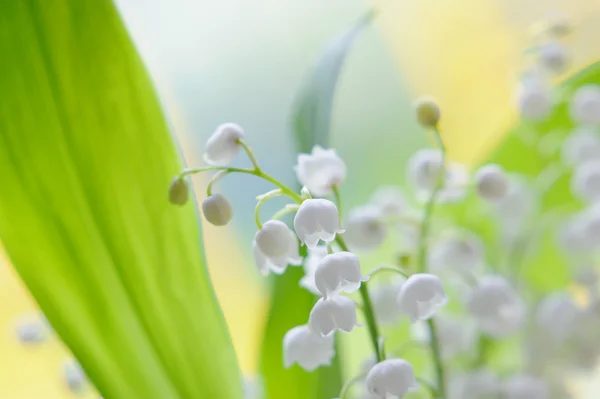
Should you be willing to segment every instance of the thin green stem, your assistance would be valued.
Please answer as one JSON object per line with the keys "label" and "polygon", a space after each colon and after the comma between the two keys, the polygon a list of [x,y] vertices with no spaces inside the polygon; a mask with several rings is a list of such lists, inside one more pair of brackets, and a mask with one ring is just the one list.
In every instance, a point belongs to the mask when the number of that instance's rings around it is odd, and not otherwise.
{"label": "thin green stem", "polygon": [[223,178],[231,172],[225,169],[226,170],[221,170],[216,173],[211,179],[207,185],[206,192],[208,198],[212,195],[212,189],[215,183],[219,181],[219,180]]}
{"label": "thin green stem", "polygon": [[348,394],[349,393],[351,388],[355,383],[359,382],[365,378],[366,376],[365,374],[361,374],[357,376],[346,381],[341,390],[339,395],[339,399],[346,399]]}
{"label": "thin green stem", "polygon": [[253,166],[255,171],[261,171],[260,167],[253,151],[247,143],[242,139],[238,139],[237,142],[244,150],[245,151]]}
{"label": "thin green stem", "polygon": [[270,175],[260,170],[254,172],[253,174],[266,180],[270,182],[279,188],[280,188],[283,194],[286,195],[298,203],[302,203],[303,199],[300,195],[278,180]]}
{"label": "thin green stem", "polygon": [[439,397],[439,393],[437,389],[429,382],[419,377],[416,377],[417,382],[424,386],[428,389],[430,393],[432,398],[435,399]]}
{"label": "thin green stem", "polygon": [[275,220],[279,220],[280,219],[284,216],[288,214],[296,212],[299,208],[300,207],[296,204],[287,204],[285,207],[274,214],[271,219]]}
{"label": "thin green stem", "polygon": [[389,266],[382,266],[375,268],[369,275],[371,278],[380,273],[385,272],[393,272],[401,275],[406,278],[409,278],[410,276],[408,273],[397,267]]}
{"label": "thin green stem", "polygon": [[[369,294],[366,281],[360,285],[359,291],[363,304],[363,309],[372,345],[378,362],[382,361],[382,356],[379,349],[379,338],[380,336],[372,303]],[[336,234],[336,241],[342,251],[348,251],[348,248],[344,240],[340,234]]]}
{"label": "thin green stem", "polygon": [[381,336],[379,339],[378,345],[379,349],[379,352],[381,356],[382,360],[385,360],[387,356],[386,357],[385,344],[385,337]]}
{"label": "thin green stem", "polygon": [[446,394],[446,386],[445,371],[443,365],[439,340],[437,333],[436,323],[432,317],[427,322],[429,332],[431,339],[431,349],[433,358],[436,377],[437,383],[437,391],[441,399],[447,399]]}
{"label": "thin green stem", "polygon": [[257,197],[258,201],[255,207],[254,214],[255,222],[258,230],[262,229],[262,224],[260,220],[260,211],[265,202],[272,198],[283,195],[281,189],[276,189]]}
{"label": "thin green stem", "polygon": [[341,228],[343,220],[342,205],[342,199],[341,194],[337,185],[333,185],[332,189],[337,205],[339,218],[339,222],[340,228]]}

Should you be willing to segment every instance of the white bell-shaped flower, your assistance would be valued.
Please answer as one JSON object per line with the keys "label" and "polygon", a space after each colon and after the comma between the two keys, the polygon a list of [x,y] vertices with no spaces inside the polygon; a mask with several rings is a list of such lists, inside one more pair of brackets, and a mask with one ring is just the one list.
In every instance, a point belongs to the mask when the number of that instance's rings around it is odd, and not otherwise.
{"label": "white bell-shaped flower", "polygon": [[376,190],[370,199],[370,203],[377,208],[384,217],[396,217],[404,215],[409,207],[406,197],[402,190],[394,186],[383,186]]}
{"label": "white bell-shaped flower", "polygon": [[339,157],[334,149],[324,149],[319,146],[314,146],[311,154],[302,154],[298,155],[298,163],[295,169],[298,179],[302,185],[306,187],[311,194],[315,196],[323,196],[331,194],[334,186],[338,186],[346,179],[346,166],[343,160]]}
{"label": "white bell-shaped flower", "polygon": [[553,41],[545,44],[540,47],[539,59],[542,66],[549,71],[558,74],[565,72],[569,65],[570,57],[566,46],[562,43]]}
{"label": "white bell-shaped flower", "polygon": [[308,324],[311,330],[323,335],[328,335],[337,330],[346,332],[350,332],[357,323],[356,318],[356,306],[353,300],[343,296],[336,296],[328,299],[322,298],[319,299],[310,312]]}
{"label": "white bell-shaped flower", "polygon": [[496,397],[500,391],[501,386],[497,377],[490,370],[482,369],[454,377],[451,381],[450,386],[450,399],[484,399]]}
{"label": "white bell-shaped flower", "polygon": [[316,285],[315,280],[315,276],[316,270],[318,266],[327,254],[327,247],[318,246],[318,247],[308,250],[308,255],[305,260],[303,264],[304,270],[304,276],[299,280],[299,285],[315,295],[320,296],[321,294]]}
{"label": "white bell-shaped flower", "polygon": [[563,340],[569,337],[578,327],[578,323],[580,315],[580,311],[569,295],[562,293],[557,293],[546,296],[538,306],[536,314],[536,321],[538,326],[543,331],[556,340]]}
{"label": "white bell-shaped flower", "polygon": [[475,174],[475,184],[477,192],[481,197],[489,201],[495,201],[500,199],[507,195],[510,183],[505,171],[500,165],[494,164],[488,164],[478,169]]}
{"label": "white bell-shaped flower", "polygon": [[202,206],[203,214],[208,222],[215,226],[223,226],[228,224],[233,219],[233,208],[229,200],[223,194],[217,193],[203,199]]}
{"label": "white bell-shaped flower", "polygon": [[432,192],[436,187],[440,179],[445,179],[445,172],[442,152],[436,149],[428,149],[420,149],[412,155],[408,162],[408,179],[417,190],[423,192]]}
{"label": "white bell-shaped flower", "polygon": [[382,245],[387,236],[387,226],[383,220],[382,215],[378,208],[370,205],[364,205],[351,210],[348,216],[345,226],[346,227],[345,236],[347,243],[352,250],[362,250],[366,251],[375,249]]}
{"label": "white bell-shaped flower", "polygon": [[332,360],[335,355],[334,342],[334,335],[324,336],[311,330],[307,325],[302,325],[293,328],[286,333],[283,340],[283,346],[284,364],[287,369],[295,363],[307,371],[312,371],[321,366],[330,365]]}
{"label": "white bell-shaped flower", "polygon": [[370,289],[371,299],[376,318],[379,323],[387,325],[391,325],[397,323],[403,314],[397,303],[397,298],[400,292],[402,286],[402,282],[392,282],[390,283],[386,283],[375,286],[369,286]]}
{"label": "white bell-shaped flower", "polygon": [[521,84],[518,97],[518,105],[521,116],[524,119],[538,121],[545,120],[549,115],[552,110],[553,104],[550,91],[539,77],[534,76],[527,79]]}
{"label": "white bell-shaped flower", "polygon": [[340,292],[345,292],[350,293],[358,290],[362,282],[368,281],[369,277],[361,274],[359,258],[351,252],[340,252],[326,255],[316,269],[315,276],[315,284],[320,293],[325,297],[334,296]]}
{"label": "white bell-shaped flower", "polygon": [[573,130],[565,140],[564,140],[561,151],[562,159],[564,163],[570,166],[576,166],[595,159],[600,159],[600,135],[596,128],[586,126],[582,126]]}
{"label": "white bell-shaped flower", "polygon": [[581,164],[576,168],[571,180],[571,190],[573,194],[588,202],[595,202],[600,200],[600,159],[596,160],[592,160]]}
{"label": "white bell-shaped flower", "polygon": [[507,280],[499,276],[485,276],[480,281],[477,287],[471,292],[467,302],[468,309],[475,318],[481,330],[485,333],[493,337],[503,337],[514,333],[520,329],[523,322],[525,309],[521,300],[514,289]]}
{"label": "white bell-shaped flower", "polygon": [[570,112],[572,120],[583,125],[600,125],[600,85],[590,84],[579,87],[570,102]]}
{"label": "white bell-shaped flower", "polygon": [[536,377],[529,375],[516,375],[505,381],[503,389],[505,399],[550,399],[550,390],[548,384]]}
{"label": "white bell-shaped flower", "polygon": [[325,199],[306,199],[300,206],[294,218],[294,228],[301,242],[307,245],[308,248],[315,248],[320,239],[327,243],[333,241],[337,233],[342,233],[345,231],[340,229],[338,209],[334,203]]}
{"label": "white bell-shaped flower", "polygon": [[464,235],[450,236],[434,244],[430,252],[429,262],[431,270],[437,272],[441,272],[446,268],[461,274],[473,272],[477,266],[481,264],[483,260],[484,252],[483,245],[478,237],[473,234],[462,234]]}
{"label": "white bell-shaped flower", "polygon": [[239,152],[240,148],[239,140],[244,138],[244,134],[243,129],[238,125],[231,123],[225,123],[227,124],[220,125],[207,141],[205,147],[204,158],[205,162],[211,165],[226,166],[232,162]]}
{"label": "white bell-shaped flower", "polygon": [[300,265],[302,262],[299,255],[298,244],[296,237],[292,231],[282,222],[278,220],[270,220],[265,223],[261,229],[256,233],[253,245],[253,250],[256,264],[261,274],[267,275],[271,272],[278,274],[282,274],[286,269],[288,265]]}
{"label": "white bell-shaped flower", "polygon": [[422,273],[410,276],[404,284],[403,284],[397,299],[402,312],[410,317],[412,323],[421,320],[425,320],[430,318],[436,313],[437,309],[446,304],[447,298],[443,285],[439,277],[431,274]]}
{"label": "white bell-shaped flower", "polygon": [[409,393],[417,391],[419,387],[415,377],[412,365],[408,362],[402,359],[388,359],[374,365],[367,374],[366,381],[367,389],[372,394],[381,399],[386,399],[393,395],[399,398],[402,398]]}

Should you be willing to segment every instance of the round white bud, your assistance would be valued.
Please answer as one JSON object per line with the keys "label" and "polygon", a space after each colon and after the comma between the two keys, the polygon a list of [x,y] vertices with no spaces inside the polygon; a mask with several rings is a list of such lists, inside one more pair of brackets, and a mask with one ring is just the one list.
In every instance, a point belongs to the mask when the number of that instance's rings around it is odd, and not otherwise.
{"label": "round white bud", "polygon": [[328,335],[337,330],[348,332],[352,331],[356,323],[356,306],[353,300],[343,296],[338,296],[327,299],[321,297],[311,310],[308,324],[311,330],[324,335]]}
{"label": "round white bud", "polygon": [[408,162],[407,175],[408,179],[418,191],[422,191],[429,192],[433,191],[438,184],[440,179],[445,179],[445,173],[443,159],[443,155],[441,151],[434,149],[418,149],[411,157]]}
{"label": "round white bud", "polygon": [[271,220],[266,222],[260,230],[256,233],[253,245],[253,252],[257,266],[261,274],[267,275],[271,272],[278,274],[282,274],[286,269],[288,265],[292,265],[299,266],[302,262],[299,253],[297,238],[291,230],[282,222],[278,220]]}
{"label": "round white bud", "polygon": [[570,166],[576,166],[595,159],[600,159],[600,135],[596,129],[588,126],[582,126],[574,129],[567,137],[564,141],[561,150],[562,159],[564,163]]}
{"label": "round white bud", "polygon": [[437,104],[434,99],[428,98],[420,98],[415,103],[415,110],[417,119],[420,124],[425,127],[436,127],[440,119],[440,110]]}
{"label": "round white bud", "polygon": [[419,320],[426,320],[432,317],[438,309],[447,303],[447,297],[442,283],[438,276],[430,274],[423,273],[411,275],[403,285],[398,296],[397,300],[402,312],[410,317],[412,324]]}
{"label": "round white bud", "polygon": [[293,328],[286,333],[283,340],[284,364],[287,369],[295,363],[307,371],[312,371],[320,366],[329,365],[335,354],[333,335],[324,336],[311,330],[307,325],[301,325]]}
{"label": "round white bud", "polygon": [[600,125],[600,85],[588,84],[577,89],[572,98],[570,104],[570,113],[573,121],[585,125]]}
{"label": "round white bud", "polygon": [[243,129],[236,124],[230,123],[225,123],[227,124],[220,125],[207,141],[206,143],[204,157],[205,162],[212,165],[224,166],[230,164],[239,152],[240,148],[239,140],[243,139],[244,135]]}
{"label": "round white bud", "polygon": [[308,248],[315,248],[320,240],[328,243],[334,240],[337,233],[343,232],[339,225],[339,214],[336,205],[331,201],[324,199],[306,199],[300,206],[296,214],[293,222],[295,231],[302,243],[306,244]]}
{"label": "round white bud", "polygon": [[403,359],[388,359],[374,365],[367,375],[366,380],[367,390],[372,394],[381,399],[385,399],[393,395],[399,398],[403,398],[408,393],[417,391],[419,387],[415,378],[414,371],[412,365]]}
{"label": "round white bud", "polygon": [[233,217],[233,209],[231,203],[224,195],[217,193],[206,198],[202,203],[203,214],[208,222],[216,226],[223,226],[229,223]]}
{"label": "round white bud", "polygon": [[350,252],[339,252],[325,256],[315,271],[315,284],[320,293],[325,297],[334,296],[342,291],[349,293],[354,292],[359,288],[362,282],[367,281],[370,277],[361,275],[359,258]]}
{"label": "round white bud", "polygon": [[565,72],[569,64],[569,55],[566,46],[559,42],[550,42],[540,46],[540,62],[545,69],[558,74]]}
{"label": "round white bud", "polygon": [[378,208],[369,205],[365,205],[351,210],[347,219],[345,237],[348,244],[352,250],[373,250],[379,247],[385,240],[387,236],[387,227]]}
{"label": "round white bud", "polygon": [[311,154],[298,154],[298,163],[295,169],[299,181],[313,196],[323,196],[331,194],[334,186],[339,186],[346,179],[346,166],[343,160],[339,157],[334,149],[324,149],[319,146],[314,146]]}
{"label": "round white bud", "polygon": [[578,327],[578,323],[580,315],[579,310],[571,298],[567,294],[557,293],[545,297],[538,306],[536,313],[536,317],[537,325],[545,332],[554,339],[562,341],[570,336]]}
{"label": "round white bud", "polygon": [[187,181],[183,178],[179,177],[175,177],[171,182],[169,189],[168,196],[169,202],[175,205],[181,206],[187,204],[189,197],[189,189]]}
{"label": "round white bud", "polygon": [[24,344],[38,344],[44,342],[47,338],[49,334],[49,330],[46,324],[38,317],[33,316],[29,317],[25,317],[17,322],[16,328],[17,336],[20,342]]}
{"label": "round white bud", "polygon": [[478,169],[475,174],[475,182],[477,193],[483,198],[489,201],[496,201],[506,196],[509,190],[510,184],[505,171],[500,165],[494,164],[488,164]]}
{"label": "round white bud", "polygon": [[593,161],[588,161],[577,166],[571,180],[571,190],[573,194],[588,202],[595,202],[600,200],[600,160],[591,160]]}
{"label": "round white bud", "polygon": [[523,83],[520,88],[518,98],[518,105],[521,116],[523,119],[535,121],[540,121],[544,120],[549,116],[553,106],[551,94],[548,88],[536,79],[531,80]]}

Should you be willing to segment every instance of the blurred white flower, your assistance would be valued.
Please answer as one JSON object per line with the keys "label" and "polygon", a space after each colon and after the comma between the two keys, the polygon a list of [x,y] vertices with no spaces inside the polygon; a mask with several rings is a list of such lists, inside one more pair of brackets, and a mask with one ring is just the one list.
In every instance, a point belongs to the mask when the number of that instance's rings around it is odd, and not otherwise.
{"label": "blurred white flower", "polygon": [[315,282],[315,273],[318,266],[323,259],[327,254],[327,248],[322,246],[318,247],[308,250],[308,255],[304,263],[304,276],[299,280],[299,285],[314,294],[320,296],[321,294],[317,288]]}
{"label": "blurred white flower", "polygon": [[500,390],[500,384],[498,379],[491,371],[484,369],[478,370],[454,377],[450,383],[450,399],[486,399],[497,396]]}
{"label": "blurred white flower", "polygon": [[445,238],[437,242],[432,246],[429,257],[429,264],[430,270],[437,272],[441,272],[446,268],[458,273],[470,273],[474,271],[476,267],[483,262],[484,250],[481,240],[473,234],[466,234],[451,236]]}
{"label": "blurred white flower", "polygon": [[334,240],[337,233],[343,232],[339,225],[339,214],[336,205],[331,201],[324,199],[308,199],[303,201],[294,218],[294,228],[301,242],[306,244],[309,249],[315,248],[320,239],[328,243]]}
{"label": "blurred white flower", "polygon": [[500,165],[494,164],[489,164],[479,168],[475,174],[475,184],[477,192],[484,199],[491,201],[495,201],[501,199],[506,196],[509,191],[510,183],[505,171]]}
{"label": "blurred white flower", "polygon": [[569,65],[570,58],[568,50],[566,46],[559,42],[553,41],[540,46],[540,63],[548,71],[558,74],[565,72]]}
{"label": "blurred white flower", "polygon": [[386,399],[393,395],[402,398],[408,393],[417,391],[419,387],[415,378],[414,371],[412,365],[403,359],[388,359],[376,364],[368,373],[366,379],[366,384],[369,392],[377,397],[381,399]]}
{"label": "blurred white flower", "polygon": [[540,121],[545,120],[551,113],[553,107],[553,103],[550,91],[543,81],[536,76],[532,76],[521,83],[518,96],[518,105],[520,112],[522,118],[527,120]]}
{"label": "blurred white flower", "polygon": [[38,344],[44,342],[48,337],[50,330],[44,317],[36,314],[32,315],[26,315],[21,317],[16,323],[16,333],[20,342],[24,344]]}
{"label": "blurred white flower", "polygon": [[440,179],[445,179],[445,175],[442,151],[435,149],[426,148],[417,150],[411,157],[408,162],[407,175],[408,181],[416,188],[418,192],[430,192],[434,190]]}
{"label": "blurred white flower", "polygon": [[580,316],[580,312],[570,296],[563,293],[555,293],[544,297],[538,306],[536,313],[536,320],[538,327],[548,335],[557,340],[563,340],[569,337],[579,327],[578,323]]}
{"label": "blurred white flower", "polygon": [[319,333],[322,335],[328,335],[337,330],[348,332],[352,331],[356,323],[356,306],[353,300],[343,296],[336,296],[328,299],[320,298],[310,312],[308,324],[312,331]]}
{"label": "blurred white flower", "polygon": [[232,162],[239,152],[240,148],[239,140],[244,138],[244,133],[241,127],[232,123],[227,123],[219,126],[206,142],[204,157],[205,162],[211,165],[226,166]]}
{"label": "blurred white flower", "polygon": [[528,375],[517,375],[512,377],[504,383],[503,391],[506,399],[550,399],[550,390],[548,384],[536,377]]}
{"label": "blurred white flower", "polygon": [[508,229],[521,230],[519,226],[530,218],[536,209],[537,204],[535,194],[531,186],[531,183],[521,178],[515,176],[510,179],[509,189],[505,196],[493,203],[500,220]]}
{"label": "blurred white flower", "polygon": [[577,269],[574,273],[574,281],[579,284],[593,291],[597,290],[599,278],[597,270],[592,266],[585,266]]}
{"label": "blurred white flower", "polygon": [[476,324],[470,319],[435,315],[435,317],[438,337],[440,341],[442,355],[445,359],[449,359],[457,355],[468,353],[476,347],[477,333]]}
{"label": "blurred white flower", "polygon": [[259,270],[262,275],[267,275],[271,272],[278,274],[284,273],[288,265],[301,265],[302,261],[299,255],[297,239],[293,232],[282,222],[278,220],[269,220],[263,226],[255,235],[253,246],[253,251],[256,263]]}
{"label": "blurred white flower", "polygon": [[384,186],[377,189],[370,199],[370,203],[377,208],[384,217],[402,216],[408,209],[408,203],[404,193],[400,188],[393,186]]}
{"label": "blurred white flower", "polygon": [[377,249],[385,240],[387,235],[387,226],[383,220],[381,212],[374,206],[368,205],[364,205],[351,210],[348,216],[345,227],[346,229],[344,236],[349,247],[353,250],[363,250],[365,251]]}
{"label": "blurred white flower", "polygon": [[350,252],[338,252],[326,255],[317,267],[315,274],[315,284],[320,293],[325,297],[333,296],[342,291],[349,293],[358,290],[362,282],[367,281],[370,277],[361,275],[359,258]]}
{"label": "blurred white flower", "polygon": [[574,129],[563,142],[561,153],[563,162],[568,165],[573,167],[595,159],[600,159],[600,135],[595,127],[582,126]]}
{"label": "blurred white flower", "polygon": [[63,365],[63,373],[66,384],[70,391],[74,393],[80,393],[85,387],[87,379],[85,374],[80,364],[75,360],[68,360]]}
{"label": "blurred white flower", "polygon": [[573,121],[585,125],[600,125],[600,85],[588,84],[577,89],[572,98],[570,104],[570,114]]}
{"label": "blurred white flower", "polygon": [[339,157],[334,149],[324,149],[319,146],[314,146],[311,154],[298,154],[298,163],[295,169],[298,179],[302,185],[306,187],[311,194],[315,196],[324,196],[332,193],[333,186],[339,186],[346,179],[346,166],[343,160]]}
{"label": "blurred white flower", "polygon": [[401,309],[397,303],[397,298],[400,292],[402,284],[401,282],[395,282],[391,283],[386,283],[375,286],[369,286],[370,290],[371,298],[376,318],[379,323],[388,325],[397,323],[400,319],[402,315]]}
{"label": "blurred white flower", "polygon": [[291,367],[294,363],[298,363],[301,367],[307,371],[312,371],[320,366],[329,365],[335,354],[334,345],[334,336],[322,336],[318,333],[311,331],[307,325],[302,325],[293,328],[286,333],[283,340],[283,346],[284,364],[286,368]]}
{"label": "blurred white flower", "polygon": [[423,273],[411,275],[402,286],[397,299],[402,312],[410,317],[412,324],[419,320],[425,320],[430,318],[436,313],[437,309],[446,304],[447,299],[442,282],[437,276],[430,274]]}
{"label": "blurred white flower", "polygon": [[202,209],[206,220],[214,226],[223,226],[229,223],[233,217],[233,209],[229,200],[223,195],[219,193],[216,193],[204,199],[202,203]]}
{"label": "blurred white flower", "polygon": [[475,318],[481,330],[490,336],[500,338],[515,333],[521,328],[525,314],[525,309],[523,303],[510,283],[502,277],[498,276],[485,276],[480,281],[478,285],[471,293],[467,302],[468,309]]}
{"label": "blurred white flower", "polygon": [[578,165],[576,168],[571,180],[571,190],[573,194],[586,201],[591,202],[595,202],[600,200],[600,159],[596,159]]}
{"label": "blurred white flower", "polygon": [[[438,197],[438,202],[443,203],[457,202],[465,198],[467,194],[467,189],[470,182],[470,176],[468,168],[465,164],[449,161],[446,164],[445,180]],[[425,199],[429,199],[429,193],[426,193]]]}

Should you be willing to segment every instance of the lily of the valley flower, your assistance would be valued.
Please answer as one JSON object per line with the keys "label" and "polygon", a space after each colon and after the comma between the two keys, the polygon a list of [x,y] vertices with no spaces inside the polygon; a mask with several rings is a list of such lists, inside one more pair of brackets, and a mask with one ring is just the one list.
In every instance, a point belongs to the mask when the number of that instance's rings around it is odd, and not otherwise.
{"label": "lily of the valley flower", "polygon": [[408,165],[408,179],[418,191],[431,192],[437,185],[440,179],[446,179],[443,160],[443,155],[441,151],[434,149],[420,149],[413,154],[409,160]]}
{"label": "lily of the valley flower", "polygon": [[216,226],[223,226],[229,223],[233,217],[233,208],[229,200],[223,195],[219,193],[216,193],[203,200],[202,205],[203,214],[208,222]]}
{"label": "lily of the valley flower", "polygon": [[418,390],[419,386],[416,381],[412,365],[408,362],[402,359],[389,359],[378,363],[371,368],[366,378],[366,384],[369,392],[379,398],[386,399],[393,395],[397,397],[402,398],[409,393]]}
{"label": "lily of the valley flower", "polygon": [[572,120],[583,125],[600,125],[600,85],[589,84],[578,88],[570,102],[570,112]]}
{"label": "lily of the valley flower", "polygon": [[600,159],[600,135],[596,128],[588,126],[580,126],[572,131],[562,144],[561,153],[563,162],[570,166],[576,166],[595,159]]}
{"label": "lily of the valley flower", "polygon": [[494,201],[503,198],[508,193],[509,187],[509,181],[504,170],[500,165],[494,164],[489,164],[478,169],[475,174],[475,184],[477,193],[483,198],[490,201]]}
{"label": "lily of the valley flower", "polygon": [[307,325],[301,325],[293,328],[286,333],[283,340],[284,364],[286,368],[291,367],[295,362],[307,371],[312,371],[321,366],[329,365],[335,354],[334,345],[334,339],[332,335],[328,336],[324,336],[311,330]]}
{"label": "lily of the valley flower", "polygon": [[399,305],[402,312],[410,317],[412,324],[419,320],[425,320],[430,318],[436,313],[437,309],[446,304],[447,299],[443,285],[440,279],[436,276],[431,274],[422,273],[413,275],[403,284],[397,299]]}
{"label": "lily of the valley flower", "polygon": [[298,157],[298,163],[295,168],[298,179],[302,185],[306,187],[311,194],[315,196],[323,196],[331,194],[334,186],[339,186],[346,179],[346,166],[343,160],[339,157],[334,149],[324,149],[319,146],[315,146],[310,154],[300,154]]}
{"label": "lily of the valley flower", "polygon": [[429,255],[430,268],[435,271],[442,271],[446,268],[459,273],[471,273],[483,260],[483,245],[477,236],[470,234],[465,234],[446,238],[433,245]]}
{"label": "lily of the valley flower", "polygon": [[243,129],[238,125],[231,123],[225,123],[227,124],[220,125],[207,141],[206,143],[204,157],[205,162],[211,165],[226,166],[232,162],[239,152],[240,148],[239,140],[244,138],[244,134]]}
{"label": "lily of the valley flower", "polygon": [[571,189],[574,194],[589,202],[595,202],[600,200],[600,160],[596,159],[581,164],[577,167],[571,180]]}
{"label": "lily of the valley flower", "polygon": [[299,280],[299,285],[314,294],[320,296],[321,294],[316,286],[315,279],[315,273],[318,266],[327,254],[327,249],[324,247],[316,247],[316,248],[308,250],[308,255],[303,264],[304,270],[304,276]]}
{"label": "lily of the valley flower", "polygon": [[376,319],[381,323],[390,325],[399,321],[402,315],[402,312],[400,308],[397,304],[397,298],[400,292],[402,286],[402,282],[393,282],[370,287],[371,298]]}
{"label": "lily of the valley flower", "polygon": [[308,324],[311,330],[323,335],[328,335],[337,330],[348,332],[352,331],[356,323],[356,306],[353,300],[343,296],[338,296],[327,299],[321,297],[311,310]]}
{"label": "lily of the valley flower", "polygon": [[264,224],[262,228],[256,233],[253,245],[253,250],[256,264],[261,274],[267,275],[271,272],[278,274],[282,274],[286,269],[288,265],[301,265],[301,260],[298,250],[298,243],[295,235],[283,222],[276,220],[270,220]]}
{"label": "lily of the valley flower", "polygon": [[341,233],[344,231],[340,227],[338,209],[334,203],[325,199],[309,199],[302,202],[294,218],[294,228],[301,242],[306,244],[309,249],[315,248],[320,240],[328,243],[334,240],[337,233]]}
{"label": "lily of the valley flower", "polygon": [[387,234],[387,227],[385,223],[382,219],[383,216],[378,208],[370,205],[366,205],[360,207],[354,208],[350,213],[346,222],[346,228],[345,237],[347,242],[351,249],[356,250],[373,250],[379,247],[385,241]]}
{"label": "lily of the valley flower", "polygon": [[563,340],[569,337],[578,327],[578,323],[580,315],[580,311],[568,294],[559,293],[548,295],[543,299],[539,305],[536,314],[536,320],[538,325],[542,330],[555,339],[559,340]]}
{"label": "lily of the valley flower", "polygon": [[408,203],[404,193],[399,188],[392,186],[384,186],[376,190],[370,200],[370,204],[378,209],[382,216],[387,217],[402,216],[408,209]]}
{"label": "lily of the valley flower", "polygon": [[553,73],[559,74],[565,72],[565,71],[569,65],[570,57],[566,46],[559,42],[553,41],[540,46],[540,63],[545,69]]}
{"label": "lily of the valley flower", "polygon": [[552,99],[550,91],[538,76],[531,76],[524,81],[521,85],[518,98],[518,104],[521,115],[523,119],[538,121],[546,119],[549,115],[553,106]]}
{"label": "lily of the valley flower", "polygon": [[367,281],[370,277],[361,275],[360,264],[357,256],[349,252],[337,252],[337,253],[326,255],[318,266],[315,275],[315,284],[320,293],[325,297],[333,296],[342,291],[349,293],[354,292],[359,289],[362,282]]}

